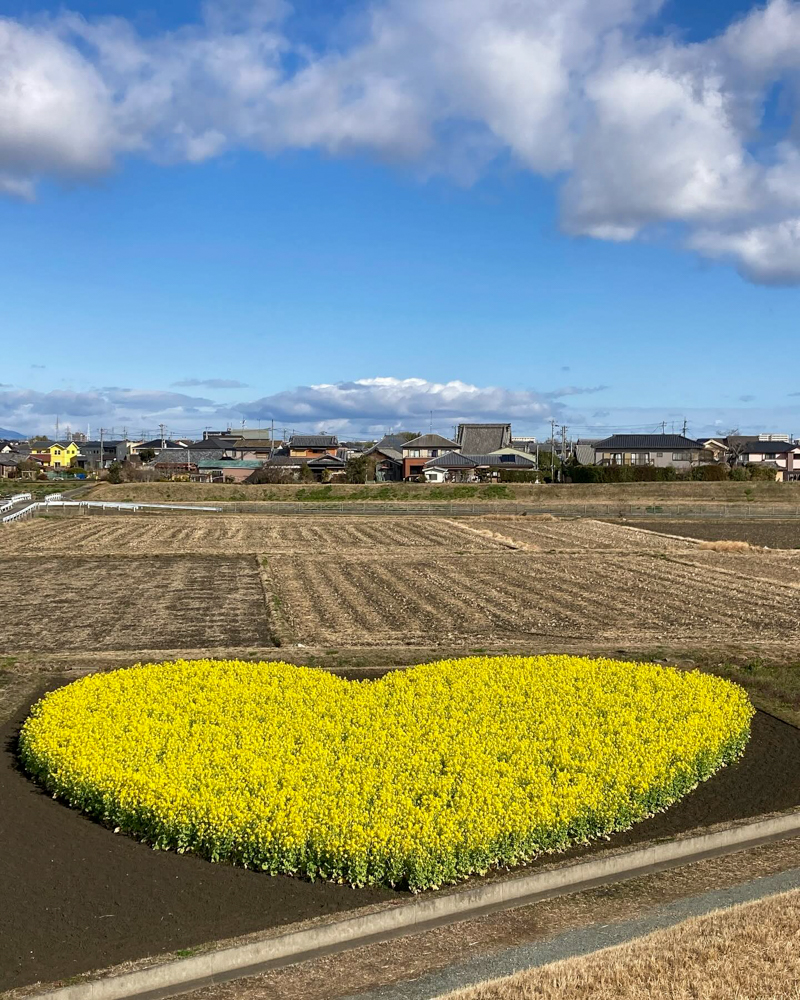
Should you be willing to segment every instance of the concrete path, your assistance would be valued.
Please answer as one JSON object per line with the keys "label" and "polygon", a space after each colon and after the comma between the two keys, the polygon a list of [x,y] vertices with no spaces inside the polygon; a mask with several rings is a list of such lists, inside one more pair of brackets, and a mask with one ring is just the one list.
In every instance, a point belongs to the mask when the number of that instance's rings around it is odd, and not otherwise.
{"label": "concrete path", "polygon": [[717,909],[727,908],[800,887],[800,867],[788,871],[661,905],[643,916],[632,920],[571,930],[547,940],[511,948],[492,955],[479,957],[469,962],[453,966],[409,982],[397,983],[364,993],[346,997],[341,1000],[431,1000],[458,989],[564,959],[589,954],[598,950],[625,943],[655,931],[670,927],[692,917],[701,916]]}

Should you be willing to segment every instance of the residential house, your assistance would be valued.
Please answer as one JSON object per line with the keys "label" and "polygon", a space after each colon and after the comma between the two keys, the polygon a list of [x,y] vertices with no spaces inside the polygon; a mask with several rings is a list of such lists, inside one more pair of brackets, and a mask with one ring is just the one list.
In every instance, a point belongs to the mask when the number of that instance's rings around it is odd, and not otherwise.
{"label": "residential house", "polygon": [[185,476],[198,472],[198,463],[206,461],[221,462],[224,454],[218,449],[194,448],[183,447],[185,448],[169,448],[159,451],[147,466],[164,475],[175,476]]}
{"label": "residential house", "polygon": [[289,453],[290,457],[298,458],[302,457],[309,458],[318,458],[324,455],[337,456],[338,446],[338,438],[334,435],[320,435],[293,435],[289,441]]}
{"label": "residential house", "polygon": [[525,453],[536,453],[538,445],[537,437],[533,436],[514,436],[509,445],[516,450]]}
{"label": "residential house", "polygon": [[318,482],[330,477],[338,478],[345,472],[346,462],[339,456],[326,453],[315,457],[295,456],[284,454],[276,454],[263,463],[262,468],[281,470],[297,478],[304,467],[308,467]]}
{"label": "residential house", "polygon": [[[87,440],[81,444],[81,455],[77,463],[83,468],[96,470],[107,468],[115,462],[123,462],[131,456],[145,450],[145,445],[141,442],[124,439],[102,439],[102,459],[101,455],[101,440]],[[160,450],[160,441],[158,447],[151,450]]]}
{"label": "residential house", "polygon": [[739,460],[744,465],[752,464],[775,470],[775,478],[779,481],[794,481],[800,479],[800,446],[791,441],[787,440],[757,440],[749,441],[744,447]]}
{"label": "residential house", "polygon": [[700,463],[703,450],[703,443],[675,434],[616,434],[595,443],[595,464],[607,466],[612,465],[638,465],[653,466],[662,468],[671,466],[679,470],[687,470]]}
{"label": "residential house", "polygon": [[511,423],[462,423],[457,426],[456,441],[462,454],[477,455],[487,455],[512,446]]}
{"label": "residential house", "polygon": [[10,453],[4,453],[0,452],[0,478],[8,478],[17,475],[18,470],[17,467],[19,462],[24,460],[21,456]]}
{"label": "residential house", "polygon": [[55,442],[43,447],[39,446],[36,456],[47,467],[57,471],[67,469],[77,460],[81,453],[79,445],[72,441],[67,442]]}
{"label": "residential house", "polygon": [[460,452],[461,446],[455,442],[433,433],[420,435],[409,441],[403,443],[401,448],[403,459],[403,479],[414,479],[423,474],[424,467],[427,460],[441,456],[450,452]]}
{"label": "residential house", "polygon": [[530,472],[536,471],[536,461],[529,455],[510,448],[506,448],[489,455],[469,455],[453,452],[430,459],[424,466],[424,474],[427,482],[468,482],[484,478],[499,479],[502,470],[512,470]]}
{"label": "residential house", "polygon": [[376,461],[375,472],[375,482],[390,482],[403,481],[403,456],[402,449],[406,439],[401,435],[386,435],[371,448],[364,453],[369,457],[373,457]]}

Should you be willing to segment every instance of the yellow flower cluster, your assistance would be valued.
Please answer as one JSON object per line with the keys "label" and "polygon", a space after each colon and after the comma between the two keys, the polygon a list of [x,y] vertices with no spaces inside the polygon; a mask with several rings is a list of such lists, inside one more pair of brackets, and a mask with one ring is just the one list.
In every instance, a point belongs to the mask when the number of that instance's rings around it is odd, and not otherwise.
{"label": "yellow flower cluster", "polygon": [[561,656],[449,659],[389,674],[377,681],[352,682],[320,670],[283,663],[200,660],[146,665],[87,677],[49,694],[34,707],[20,734],[23,765],[43,786],[69,804],[160,849],[195,852],[211,860],[352,883],[404,885],[415,891],[459,880],[498,864],[511,864],[628,826],[669,805],[744,751],[753,710],[744,691],[733,683],[695,672],[683,672],[655,665]]}

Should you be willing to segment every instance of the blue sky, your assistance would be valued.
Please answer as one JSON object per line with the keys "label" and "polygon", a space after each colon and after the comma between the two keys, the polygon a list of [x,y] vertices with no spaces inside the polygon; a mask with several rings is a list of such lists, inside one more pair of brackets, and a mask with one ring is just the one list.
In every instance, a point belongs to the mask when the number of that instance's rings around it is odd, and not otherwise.
{"label": "blue sky", "polygon": [[[274,418],[280,427],[337,429],[345,437],[429,424],[446,433],[458,419],[512,419],[516,432],[542,434],[552,416],[581,436],[688,422],[690,433],[772,430],[800,434],[800,398],[793,372],[800,301],[799,154],[792,145],[793,73],[785,33],[800,26],[800,6],[784,1],[764,10],[738,3],[644,3],[622,0],[594,3],[589,25],[580,0],[565,5],[587,30],[581,47],[558,52],[560,67],[592,65],[577,93],[567,93],[549,55],[559,47],[558,4],[536,0],[540,18],[524,23],[507,0],[474,0],[477,28],[463,12],[474,3],[429,2],[412,24],[394,3],[263,5],[221,3],[204,15],[197,3],[175,3],[165,10],[94,0],[70,5],[83,19],[18,0],[0,6],[0,43],[29,91],[59,83],[51,114],[0,90],[0,232],[1,426],[23,432],[52,431],[55,419],[76,429],[152,430],[163,420],[174,434]],[[485,57],[484,39],[497,36],[505,61]],[[459,50],[441,46],[449,17]],[[436,75],[416,61],[424,44]],[[417,31],[412,47],[394,41]]]}

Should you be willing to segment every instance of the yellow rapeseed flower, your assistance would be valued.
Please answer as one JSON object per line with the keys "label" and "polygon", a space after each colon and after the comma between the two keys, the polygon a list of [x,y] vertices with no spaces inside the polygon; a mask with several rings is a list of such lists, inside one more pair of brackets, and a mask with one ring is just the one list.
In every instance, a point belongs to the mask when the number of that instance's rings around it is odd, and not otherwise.
{"label": "yellow rapeseed flower", "polygon": [[514,863],[628,826],[667,806],[744,752],[753,710],[743,689],[725,679],[648,664],[565,656],[449,659],[394,672],[375,682],[351,682],[319,670],[284,663],[200,660],[146,665],[89,676],[43,697],[21,729],[20,750],[24,766],[46,789],[88,814],[158,848],[194,852],[212,860],[357,884],[401,884],[417,890],[459,880],[494,865]]}

